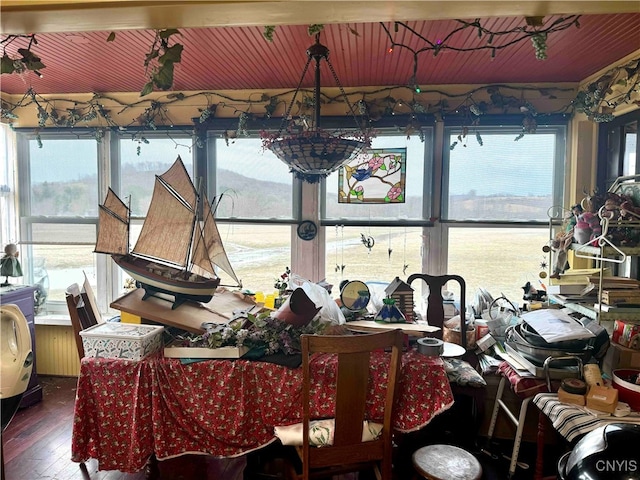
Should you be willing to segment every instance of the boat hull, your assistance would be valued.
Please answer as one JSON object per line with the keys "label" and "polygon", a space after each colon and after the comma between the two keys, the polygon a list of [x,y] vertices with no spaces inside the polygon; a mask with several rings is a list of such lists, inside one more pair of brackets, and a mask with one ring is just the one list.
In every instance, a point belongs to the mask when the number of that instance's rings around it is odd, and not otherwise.
{"label": "boat hull", "polygon": [[156,292],[166,293],[175,296],[176,302],[181,299],[180,303],[185,300],[191,300],[203,302],[207,302],[211,300],[220,282],[220,278],[208,279],[200,276],[198,280],[177,278],[171,274],[179,273],[177,269],[158,264],[128,255],[124,256],[112,255],[113,261],[135,280],[143,285],[147,294],[145,298]]}

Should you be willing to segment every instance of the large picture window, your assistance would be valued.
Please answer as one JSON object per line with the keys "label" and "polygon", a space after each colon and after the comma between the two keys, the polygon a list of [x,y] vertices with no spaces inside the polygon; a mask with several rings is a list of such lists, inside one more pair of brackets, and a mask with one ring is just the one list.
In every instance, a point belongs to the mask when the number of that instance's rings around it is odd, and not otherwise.
{"label": "large picture window", "polygon": [[448,273],[461,275],[466,280],[468,300],[480,288],[487,290],[494,298],[504,295],[514,303],[522,305],[525,284],[529,282],[537,289],[544,289],[544,280],[538,274],[549,271],[546,266],[551,259],[541,249],[549,240],[547,211],[554,205],[563,205],[563,188],[565,145],[565,128],[539,128],[537,133],[519,137],[519,128],[481,129],[482,146],[471,137],[465,146],[458,144],[451,150],[449,146],[457,140],[458,129],[445,129],[444,179],[442,216],[445,227],[442,237],[447,239],[446,269]]}
{"label": "large picture window", "polygon": [[[219,230],[231,263],[244,288],[254,292],[273,293],[276,277],[291,265],[291,235],[295,206],[300,204],[294,201],[294,181],[288,167],[269,151],[264,151],[260,138],[239,138],[229,145],[222,138],[216,138],[209,154],[210,164],[214,165],[215,191],[220,202],[215,213]],[[221,284],[225,284],[223,271]]]}
{"label": "large picture window", "polygon": [[[150,200],[155,175],[165,172],[179,154],[193,179],[196,171],[203,176],[210,200],[222,198],[214,214],[228,257],[245,290],[270,292],[277,277],[295,261],[316,262],[319,274],[335,287],[332,293],[338,297],[340,283],[346,280],[361,280],[379,286],[392,281],[397,276],[404,280],[413,273],[458,274],[467,280],[467,298],[471,300],[476,289],[482,287],[497,297],[502,293],[519,302],[525,282],[535,283],[546,259],[541,247],[548,241],[547,211],[551,205],[562,204],[565,149],[565,128],[540,127],[537,132],[514,141],[520,130],[516,127],[488,127],[480,131],[484,144],[450,147],[457,137],[457,129],[443,127],[425,129],[423,138],[382,130],[371,146],[376,149],[406,149],[405,203],[339,203],[338,171],[313,188],[294,178],[287,166],[268,151],[264,151],[257,136],[235,139],[231,145],[211,131],[203,151],[197,151],[189,134],[167,136],[160,131],[141,145],[128,138],[105,138],[109,149],[87,136],[58,132],[42,135],[42,148],[33,134],[21,131],[18,145],[20,193],[20,247],[27,271],[25,282],[48,284],[47,312],[65,311],[64,291],[71,283],[82,282],[85,274],[94,285],[102,309],[108,314],[110,301],[123,293],[124,275],[108,256],[93,253],[98,225],[97,208],[109,185],[132,204],[131,244],[135,243]],[[321,242],[317,249],[296,235],[296,227],[303,218],[318,222],[319,233],[311,242]],[[423,303],[422,284],[416,284],[417,308]],[[318,258],[308,258],[299,252],[315,251]],[[233,283],[220,271],[221,285]],[[436,144],[444,145],[441,156],[433,149]]]}
{"label": "large picture window", "polygon": [[[516,130],[501,129],[482,131],[482,146],[472,138],[464,145],[457,145],[445,155],[445,168],[449,169],[445,184],[443,218],[448,220],[499,221],[548,221],[547,208],[562,200],[557,188],[557,180],[562,178],[562,163],[557,161],[564,158],[564,141],[557,130],[541,130],[516,140],[518,134]],[[457,141],[458,131],[446,129],[445,144],[450,145]]]}
{"label": "large picture window", "polygon": [[64,292],[71,283],[82,281],[84,272],[90,278],[95,279],[96,269],[96,259],[93,253],[96,235],[96,219],[98,207],[98,148],[95,139],[59,135],[45,135],[40,138],[26,137],[21,144],[20,152],[29,161],[19,166],[20,184],[28,187],[21,189],[20,203],[22,223],[21,257],[24,261],[25,282],[38,286],[39,293],[38,302],[47,302],[36,306],[40,314],[53,304],[64,301]]}
{"label": "large picture window", "polygon": [[225,140],[218,138],[215,142],[215,164],[216,192],[218,196],[222,195],[222,200],[216,213],[216,218],[270,219],[293,220],[293,177],[287,166],[268,150],[263,151],[261,139],[255,138],[236,139],[232,145],[227,146]]}

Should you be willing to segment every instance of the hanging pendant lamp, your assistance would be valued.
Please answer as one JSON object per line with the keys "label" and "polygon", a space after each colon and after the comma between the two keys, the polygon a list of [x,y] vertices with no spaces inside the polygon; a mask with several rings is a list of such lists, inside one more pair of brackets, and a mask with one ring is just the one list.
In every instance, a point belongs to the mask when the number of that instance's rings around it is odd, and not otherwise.
{"label": "hanging pendant lamp", "polygon": [[[300,80],[285,114],[279,130],[275,135],[263,135],[263,144],[281,160],[290,167],[292,173],[308,183],[316,183],[345,164],[364,150],[370,146],[371,134],[359,124],[352,106],[328,58],[329,52],[328,48],[319,42],[319,34],[316,34],[316,43],[307,49],[308,58]],[[356,124],[356,130],[350,132],[342,131],[328,131],[320,128],[320,64],[322,59],[326,61],[354,120]],[[292,132],[290,113],[306,73],[312,60],[315,60],[315,76],[314,117],[312,126],[301,132]]]}

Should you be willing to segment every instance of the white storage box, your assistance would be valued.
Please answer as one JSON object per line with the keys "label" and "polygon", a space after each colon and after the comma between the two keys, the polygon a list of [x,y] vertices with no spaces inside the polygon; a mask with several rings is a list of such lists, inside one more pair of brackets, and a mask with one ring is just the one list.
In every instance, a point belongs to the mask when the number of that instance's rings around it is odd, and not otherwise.
{"label": "white storage box", "polygon": [[86,357],[100,357],[139,360],[161,349],[163,341],[162,334],[165,327],[152,325],[130,324],[115,322],[106,322],[88,328],[80,332]]}

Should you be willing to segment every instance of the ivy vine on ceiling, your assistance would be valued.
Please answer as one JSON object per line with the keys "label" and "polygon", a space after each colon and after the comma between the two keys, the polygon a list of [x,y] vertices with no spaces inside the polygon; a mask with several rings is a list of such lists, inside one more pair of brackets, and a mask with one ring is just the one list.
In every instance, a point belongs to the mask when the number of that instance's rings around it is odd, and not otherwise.
{"label": "ivy vine on ceiling", "polygon": [[[434,42],[412,30],[406,23],[394,22],[391,28],[381,23],[389,41],[389,49],[410,50],[414,60],[413,72],[406,84],[382,88],[374,91],[349,91],[346,99],[341,96],[332,97],[321,92],[321,101],[330,104],[344,103],[347,99],[355,105],[359,115],[373,127],[380,119],[395,116],[409,119],[406,124],[397,126],[408,136],[417,135],[424,139],[424,120],[440,121],[452,115],[463,120],[458,141],[452,143],[450,149],[465,143],[471,135],[482,146],[482,139],[477,129],[484,114],[522,114],[522,130],[515,140],[535,131],[540,118],[546,115],[583,113],[594,122],[611,122],[617,108],[632,103],[640,105],[636,92],[640,92],[640,57],[612,69],[579,91],[573,100],[555,111],[538,111],[532,100],[524,100],[524,93],[534,90],[540,99],[553,99],[572,89],[500,85],[481,86],[458,94],[420,87],[414,80],[420,56],[426,52],[436,55],[446,49],[458,51],[483,50],[494,56],[497,51],[518,42],[529,40],[534,48],[533,54],[540,60],[546,59],[546,42],[550,34],[568,28],[579,28],[579,16],[568,16],[546,26],[542,17],[526,17],[526,26],[506,31],[492,31],[483,27],[479,18],[472,22],[455,20],[461,25],[446,36]],[[144,98],[156,89],[169,90],[173,87],[174,66],[181,61],[183,45],[174,40],[181,33],[176,29],[156,30],[154,39],[144,59],[147,81],[141,89],[139,100],[129,103],[98,93],[86,101],[41,96],[30,87],[18,102],[3,100],[1,104],[0,119],[12,125],[22,108],[36,108],[39,128],[89,126],[99,142],[107,128],[123,133],[132,130],[132,138],[140,143],[146,143],[145,134],[166,126],[174,127],[169,108],[178,105],[194,105],[194,115],[203,123],[215,117],[218,109],[229,108],[238,119],[237,129],[225,132],[227,140],[248,134],[248,126],[251,122],[282,115],[293,90],[274,95],[263,94],[256,98],[237,98],[212,91],[204,91],[187,94],[176,91],[155,99]],[[3,47],[2,74],[22,74],[30,70],[39,75],[45,64],[31,49],[39,43],[33,35],[8,35],[0,41]],[[476,29],[478,37],[486,39],[486,44],[466,49],[457,48],[449,43],[454,35],[468,29]],[[296,101],[296,116],[306,119],[314,109],[313,91],[305,91],[301,100]],[[414,49],[394,38],[400,29],[406,30],[405,34],[416,35],[424,45]],[[16,57],[10,57],[5,50],[9,44],[20,39],[28,39],[27,48],[18,48]],[[134,108],[144,111],[126,124],[119,122],[119,115]],[[263,32],[265,39],[272,42],[277,27],[267,25]],[[308,26],[309,35],[314,35],[323,29],[322,24]],[[116,35],[113,31],[106,40],[114,42]],[[434,103],[427,101],[435,95],[440,99]],[[352,35],[358,35],[357,30],[349,27]]]}

